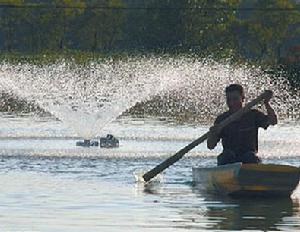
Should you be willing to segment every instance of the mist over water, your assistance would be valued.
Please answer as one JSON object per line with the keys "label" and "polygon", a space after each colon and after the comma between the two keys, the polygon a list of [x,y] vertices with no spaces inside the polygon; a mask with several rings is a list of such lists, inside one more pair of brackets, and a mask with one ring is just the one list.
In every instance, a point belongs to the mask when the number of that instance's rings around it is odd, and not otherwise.
{"label": "mist over water", "polygon": [[[231,65],[229,60],[221,62],[217,62],[210,60],[198,60],[184,59],[183,65],[185,71],[185,83],[181,88],[174,91],[170,91],[168,95],[164,95],[161,99],[160,105],[164,105],[159,109],[165,113],[175,117],[181,117],[189,121],[191,120],[198,121],[205,124],[209,123],[219,114],[227,110],[224,91],[226,86],[233,83],[241,84],[245,88],[246,102],[255,98],[265,90],[269,89],[274,92],[274,97],[272,100],[272,105],[278,114],[280,119],[286,122],[299,119],[300,111],[299,112],[300,96],[299,91],[292,89],[282,73],[276,77],[268,74],[261,69],[248,65]],[[150,102],[145,108],[153,108],[157,107],[157,102]],[[263,110],[263,106],[257,106]]]}
{"label": "mist over water", "polygon": [[150,60],[139,61],[133,60],[133,61],[113,63],[109,61],[105,61],[101,63],[91,63],[85,66],[77,65],[63,61],[54,64],[41,66],[28,64],[13,65],[9,64],[1,64],[1,79],[0,84],[2,91],[9,93],[17,98],[24,99],[29,102],[32,102],[53,115],[62,121],[79,135],[85,138],[94,138],[105,125],[114,120],[125,111],[133,106],[138,102],[145,101],[152,96],[164,91],[176,88],[178,83],[181,81],[178,74],[178,70],[173,70],[169,67],[155,63]]}
{"label": "mist over water", "polygon": [[115,61],[109,59],[105,60],[90,62],[84,66],[71,61],[62,60],[55,63],[46,65],[1,63],[0,68],[0,90],[16,98],[25,100],[38,106],[53,115],[74,131],[79,136],[85,138],[92,138],[99,135],[105,126],[133,107],[138,103],[142,103],[140,109],[145,114],[152,114],[163,115],[208,123],[218,114],[226,110],[224,95],[224,88],[231,83],[239,83],[245,86],[247,101],[252,99],[267,89],[274,90],[274,97],[272,104],[282,120],[289,121],[299,119],[299,104],[300,94],[292,90],[283,77],[273,77],[265,73],[259,68],[251,67],[247,65],[234,65],[229,61],[217,62],[207,59],[198,59],[186,57],[177,58],[159,57],[147,58],[131,58]]}

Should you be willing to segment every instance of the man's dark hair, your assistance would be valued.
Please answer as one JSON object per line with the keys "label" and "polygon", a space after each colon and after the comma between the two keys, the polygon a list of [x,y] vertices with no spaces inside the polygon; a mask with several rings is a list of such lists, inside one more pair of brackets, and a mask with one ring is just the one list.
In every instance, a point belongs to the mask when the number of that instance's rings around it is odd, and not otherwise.
{"label": "man's dark hair", "polygon": [[228,86],[227,86],[225,90],[225,92],[226,94],[230,92],[237,91],[240,93],[243,98],[245,97],[244,90],[244,89],[241,85],[237,84],[232,84]]}

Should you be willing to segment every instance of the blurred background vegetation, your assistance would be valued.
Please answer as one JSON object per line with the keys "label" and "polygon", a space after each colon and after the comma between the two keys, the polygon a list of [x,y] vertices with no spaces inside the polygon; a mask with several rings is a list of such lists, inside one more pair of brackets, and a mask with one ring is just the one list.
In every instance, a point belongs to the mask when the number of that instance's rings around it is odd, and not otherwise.
{"label": "blurred background vegetation", "polygon": [[111,54],[157,53],[180,54],[194,54],[201,57],[212,57],[217,59],[229,57],[239,62],[250,62],[276,67],[276,70],[289,72],[287,76],[293,85],[300,85],[300,2],[296,0],[85,0],[0,0],[0,49],[2,56],[12,56],[19,57],[23,55],[62,54],[68,53],[77,56],[91,55],[96,56]]}

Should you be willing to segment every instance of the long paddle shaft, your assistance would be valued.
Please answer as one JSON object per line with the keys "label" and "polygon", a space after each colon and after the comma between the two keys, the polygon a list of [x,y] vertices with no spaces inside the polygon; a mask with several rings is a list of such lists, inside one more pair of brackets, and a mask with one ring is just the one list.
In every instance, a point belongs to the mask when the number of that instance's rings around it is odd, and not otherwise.
{"label": "long paddle shaft", "polygon": [[[143,175],[143,178],[146,182],[150,180],[158,174],[160,173],[176,162],[180,159],[188,152],[195,147],[206,140],[208,138],[209,132],[209,131],[203,135],[177,152],[177,153],[167,159],[149,171]],[[268,90],[267,90],[255,99],[248,103],[242,108],[227,118],[217,125],[220,129],[221,129],[240,118],[243,114],[247,112],[254,106],[263,100],[267,98],[271,98],[272,94],[272,91]]]}

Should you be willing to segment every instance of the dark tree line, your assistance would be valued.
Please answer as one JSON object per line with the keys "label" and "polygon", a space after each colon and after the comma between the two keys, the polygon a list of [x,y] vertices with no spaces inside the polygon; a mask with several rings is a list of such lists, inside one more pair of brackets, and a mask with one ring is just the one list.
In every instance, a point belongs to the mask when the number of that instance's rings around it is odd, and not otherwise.
{"label": "dark tree line", "polygon": [[299,42],[300,28],[300,13],[299,6],[292,0],[158,0],[86,0],[47,0],[41,1],[31,0],[0,1],[0,50],[7,52],[20,52],[37,53],[49,50],[56,51],[67,49],[97,52],[124,51],[133,50],[154,51],[152,50],[183,52],[192,51],[201,54],[233,55],[250,59],[277,62],[285,56],[295,56],[289,47]]}

